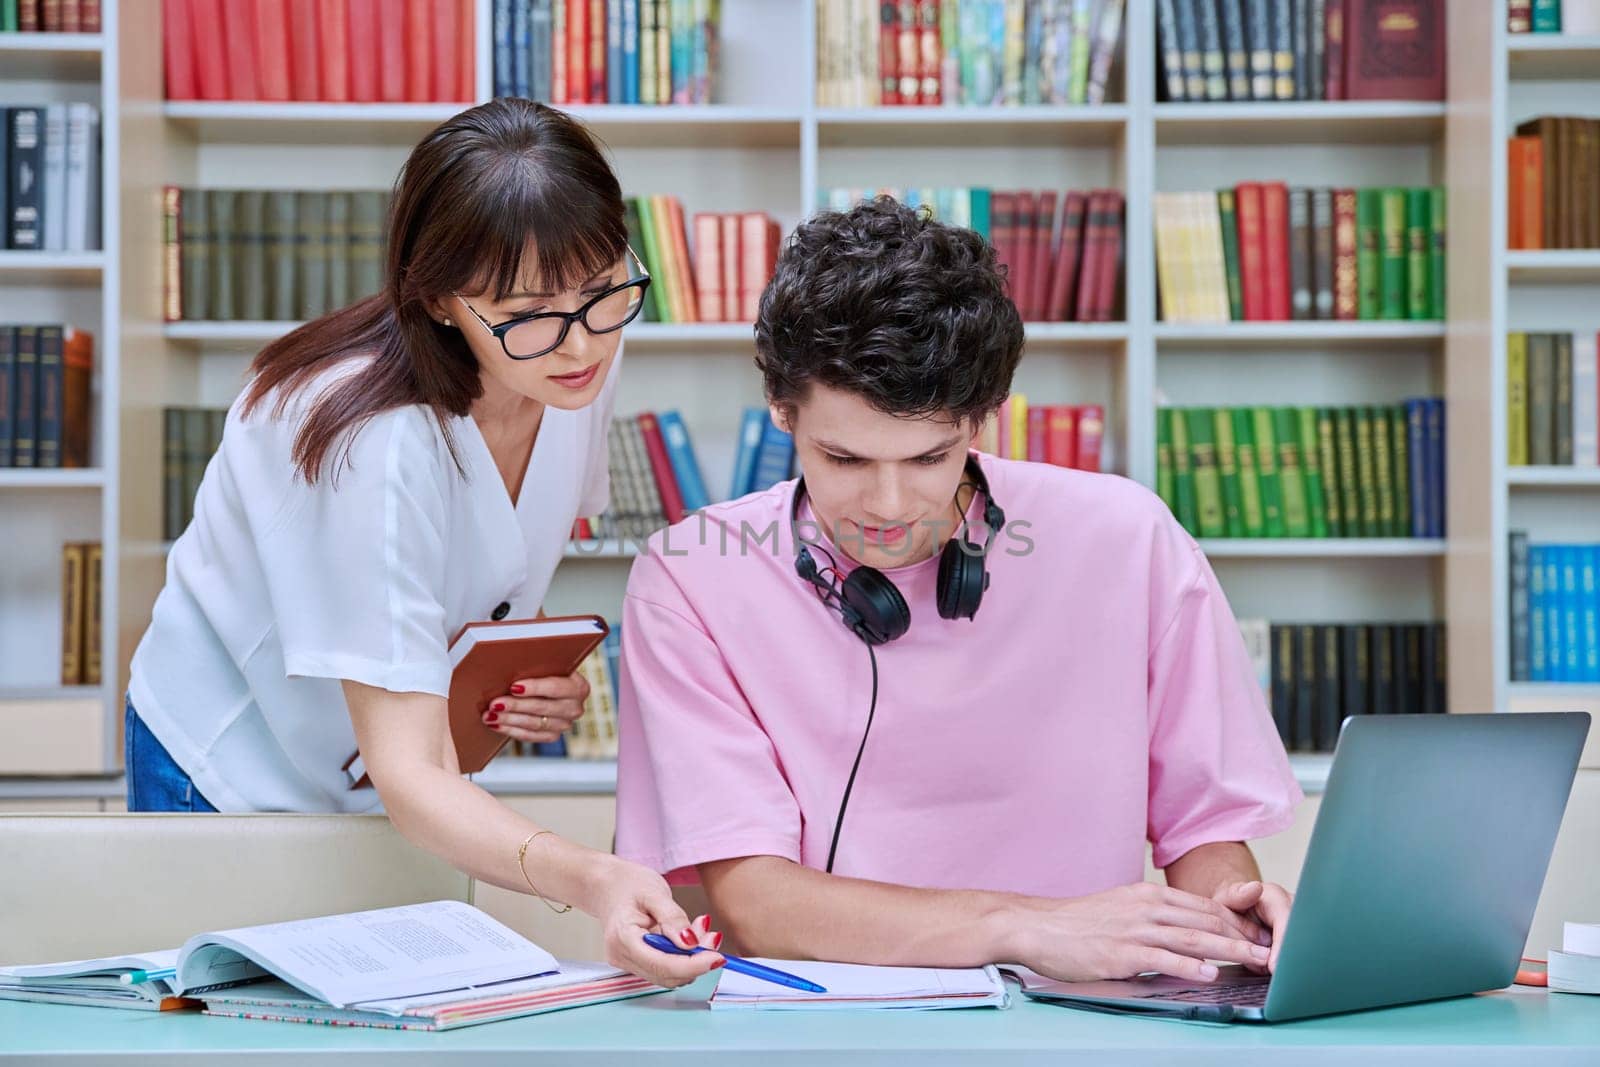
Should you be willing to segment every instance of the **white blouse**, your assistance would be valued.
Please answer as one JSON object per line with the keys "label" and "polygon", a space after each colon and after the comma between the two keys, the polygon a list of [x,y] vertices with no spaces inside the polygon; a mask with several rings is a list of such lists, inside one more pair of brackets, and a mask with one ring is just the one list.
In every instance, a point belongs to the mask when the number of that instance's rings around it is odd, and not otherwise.
{"label": "white blouse", "polygon": [[272,418],[272,396],[244,420],[237,401],[227,416],[223,439],[199,486],[193,520],[170,551],[164,587],[132,661],[130,697],[136,711],[209,801],[221,811],[361,812],[382,810],[374,789],[351,790],[342,768],[357,746],[340,679],[399,692],[449,693],[448,639],[466,622],[491,618],[503,603],[508,617],[530,617],[539,610],[577,517],[598,515],[608,504],[607,436],[621,364],[620,348],[599,398],[583,411],[546,410],[514,507],[484,439],[470,415],[449,420],[465,477],[453,461],[433,414],[421,405],[392,410],[370,420],[352,439],[348,464],[308,488],[289,458],[296,432],[316,395],[338,377],[365,370],[365,361],[349,361],[299,392],[281,418]]}

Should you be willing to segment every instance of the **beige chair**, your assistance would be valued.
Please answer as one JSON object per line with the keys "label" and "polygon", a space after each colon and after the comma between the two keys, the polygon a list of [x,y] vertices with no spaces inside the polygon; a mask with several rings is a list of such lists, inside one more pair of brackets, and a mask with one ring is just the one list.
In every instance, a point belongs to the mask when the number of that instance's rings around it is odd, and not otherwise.
{"label": "beige chair", "polygon": [[438,858],[407,843],[383,816],[267,814],[39,814],[0,816],[0,964],[51,962],[177,947],[196,932],[439,899],[472,900],[471,880]]}

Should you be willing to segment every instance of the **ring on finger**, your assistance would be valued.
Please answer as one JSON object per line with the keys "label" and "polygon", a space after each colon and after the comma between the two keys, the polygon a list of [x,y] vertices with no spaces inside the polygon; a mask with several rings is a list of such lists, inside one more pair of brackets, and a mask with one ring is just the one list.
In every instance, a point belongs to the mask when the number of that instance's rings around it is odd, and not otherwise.
{"label": "ring on finger", "polygon": [[540,724],[540,730],[542,731],[546,730],[548,722],[548,715],[541,715]]}

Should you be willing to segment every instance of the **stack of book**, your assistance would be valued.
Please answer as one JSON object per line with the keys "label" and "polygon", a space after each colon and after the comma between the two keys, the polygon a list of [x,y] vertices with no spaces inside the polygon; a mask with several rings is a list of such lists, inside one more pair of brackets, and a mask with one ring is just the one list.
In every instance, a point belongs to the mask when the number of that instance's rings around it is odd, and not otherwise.
{"label": "stack of book", "polygon": [[61,325],[0,325],[0,467],[79,468],[90,467],[91,385],[93,362],[93,337],[88,332]]}
{"label": "stack of book", "polygon": [[1103,103],[1122,31],[1124,0],[828,0],[818,3],[817,104],[823,107],[869,107],[903,105],[989,106],[1077,105]]}
{"label": "stack of book", "polygon": [[202,189],[167,186],[163,196],[164,319],[168,320],[254,321],[265,320],[290,321],[310,319],[378,292],[382,287],[385,226],[391,195],[388,191],[313,191]]}
{"label": "stack of book", "polygon": [[1157,492],[1194,537],[1227,538],[1441,538],[1444,534],[1443,399],[1421,397],[1393,407],[1317,408],[1162,408],[1157,411]]}
{"label": "stack of book", "polygon": [[695,213],[688,225],[682,203],[674,196],[653,195],[628,198],[625,203],[629,241],[653,278],[642,313],[644,320],[667,323],[720,322],[752,322],[756,317],[760,295],[773,274],[781,238],[779,223],[764,212]]}
{"label": "stack of book", "polygon": [[720,0],[493,0],[494,95],[517,96],[558,104],[709,104],[714,96],[719,52]]}
{"label": "stack of book", "polygon": [[1163,99],[1173,102],[1300,100],[1443,100],[1445,81],[1445,0],[1156,0],[1160,66],[1157,85]]}
{"label": "stack of book", "polygon": [[102,680],[101,623],[101,593],[103,550],[100,542],[70,542],[62,546],[62,600],[60,681],[63,686],[98,686]]}
{"label": "stack of book", "polygon": [[677,523],[687,515],[711,503],[687,430],[678,411],[615,416],[608,431],[611,504],[603,515],[579,518],[572,535],[579,543],[617,538],[640,543],[660,528]]}
{"label": "stack of book", "polygon": [[1507,0],[1507,30],[1513,34],[1552,34],[1583,35],[1600,34],[1600,0]]}
{"label": "stack of book", "polygon": [[1595,195],[1600,182],[1600,118],[1542,116],[1520,123],[1508,144],[1508,247],[1517,250],[1600,248],[1600,204]]}
{"label": "stack of book", "polygon": [[163,410],[162,484],[163,498],[163,538],[168,541],[176,540],[190,522],[197,490],[207,465],[221,442],[227,409],[188,407],[168,407]]}
{"label": "stack of book", "polygon": [[101,32],[101,0],[0,0],[0,32],[95,33]]}
{"label": "stack of book", "polygon": [[1167,322],[1201,323],[1289,320],[1443,320],[1445,313],[1445,193],[1443,188],[1291,189],[1283,182],[1245,182],[1229,190],[1155,194],[1154,212],[1160,317]]}
{"label": "stack of book", "polygon": [[972,187],[943,188],[847,187],[822,190],[819,207],[845,212],[860,200],[884,194],[913,207],[925,208],[940,220],[973,229],[995,246],[997,258],[1007,275],[1009,293],[1025,321],[1117,321],[1122,317],[1123,194],[1110,188],[1081,191],[1004,191]]}
{"label": "stack of book", "polygon": [[219,0],[162,0],[165,95],[170,100],[373,102],[464,102],[474,100],[474,0],[264,0],[230,3]]}
{"label": "stack of book", "polygon": [[511,755],[594,760],[615,760],[618,751],[617,716],[621,636],[621,625],[620,621],[608,623],[608,632],[603,644],[587,656],[580,667],[580,672],[589,685],[589,693],[585,700],[583,714],[566,735],[554,742],[538,743],[513,742],[505,751]]}
{"label": "stack of book", "polygon": [[1600,463],[1600,427],[1596,427],[1600,404],[1600,350],[1595,331],[1539,333],[1517,331],[1507,334],[1507,396],[1508,465],[1548,465],[1593,467]]}
{"label": "stack of book", "polygon": [[0,106],[0,224],[0,249],[54,251],[86,251],[101,249],[101,203],[100,116],[98,108],[88,103],[59,103],[34,106]]}
{"label": "stack of book", "polygon": [[1343,719],[1355,715],[1441,713],[1447,712],[1447,649],[1443,623],[1290,624],[1243,618],[1238,622],[1282,741],[1289,751],[1332,752]]}
{"label": "stack of book", "polygon": [[1012,392],[994,418],[985,421],[978,438],[977,449],[1004,458],[1041,462],[1088,471],[1100,471],[1105,419],[1104,406],[1097,404],[1069,405],[1030,405],[1025,394]]}
{"label": "stack of book", "polygon": [[1600,683],[1600,594],[1597,590],[1597,572],[1600,568],[1600,544],[1556,544],[1532,543],[1526,531],[1512,531],[1509,536],[1510,630],[1511,681]]}

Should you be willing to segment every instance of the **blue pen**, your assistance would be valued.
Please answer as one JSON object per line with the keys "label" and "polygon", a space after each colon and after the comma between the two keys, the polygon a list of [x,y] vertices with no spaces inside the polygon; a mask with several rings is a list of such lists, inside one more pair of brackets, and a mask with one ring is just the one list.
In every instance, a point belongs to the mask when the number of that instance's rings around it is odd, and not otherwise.
{"label": "blue pen", "polygon": [[[784,986],[812,993],[827,993],[825,988],[804,978],[765,966],[736,956],[724,954],[727,970]],[[659,950],[680,955],[692,955],[709,950],[702,947],[686,949],[679,946],[663,935],[651,933],[643,937],[647,944]]]}
{"label": "blue pen", "polygon": [[121,984],[140,984],[147,981],[161,979],[170,979],[176,976],[176,971],[173,967],[164,969],[136,970],[120,975]]}

